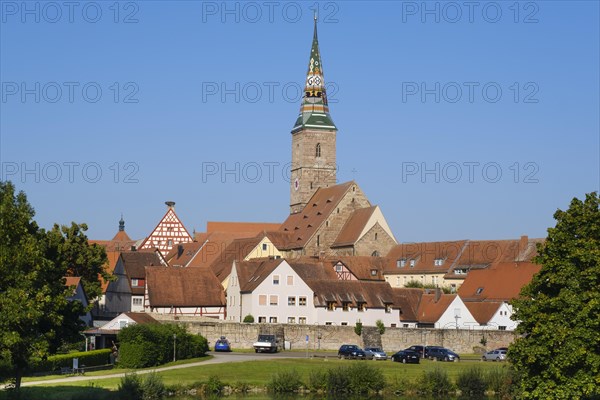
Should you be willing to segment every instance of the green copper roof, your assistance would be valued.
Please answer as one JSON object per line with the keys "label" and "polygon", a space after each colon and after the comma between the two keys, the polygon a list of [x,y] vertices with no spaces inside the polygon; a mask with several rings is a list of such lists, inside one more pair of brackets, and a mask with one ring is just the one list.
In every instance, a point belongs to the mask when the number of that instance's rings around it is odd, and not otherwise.
{"label": "green copper roof", "polygon": [[315,15],[314,29],[314,33],[309,63],[304,93],[299,115],[292,132],[302,128],[336,130],[337,129],[329,113],[324,77],[318,42],[317,29],[317,19]]}

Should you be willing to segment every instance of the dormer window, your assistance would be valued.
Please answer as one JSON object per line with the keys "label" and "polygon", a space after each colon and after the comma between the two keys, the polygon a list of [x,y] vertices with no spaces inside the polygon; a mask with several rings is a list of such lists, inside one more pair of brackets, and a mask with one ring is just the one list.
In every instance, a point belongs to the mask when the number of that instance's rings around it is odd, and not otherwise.
{"label": "dormer window", "polygon": [[398,268],[402,268],[405,267],[406,263],[406,259],[404,258],[400,259],[398,259],[397,262],[397,266]]}
{"label": "dormer window", "polygon": [[377,269],[371,269],[371,276],[377,276],[377,271],[378,273]]}
{"label": "dormer window", "polygon": [[414,259],[411,259],[410,262],[410,267],[413,268],[415,266],[416,262]]}
{"label": "dormer window", "polygon": [[441,258],[436,258],[434,261],[434,265],[436,266],[440,266],[443,265],[444,260]]}
{"label": "dormer window", "polygon": [[484,288],[483,287],[479,287],[476,292],[476,295],[479,295],[483,292]]}

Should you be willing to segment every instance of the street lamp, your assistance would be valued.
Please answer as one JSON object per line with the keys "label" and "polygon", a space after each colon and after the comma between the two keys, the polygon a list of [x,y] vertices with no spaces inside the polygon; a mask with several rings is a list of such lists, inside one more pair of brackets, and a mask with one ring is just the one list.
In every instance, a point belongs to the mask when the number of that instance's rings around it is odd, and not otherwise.
{"label": "street lamp", "polygon": [[177,337],[175,333],[173,335],[174,342],[173,359],[174,363],[176,360],[176,339]]}

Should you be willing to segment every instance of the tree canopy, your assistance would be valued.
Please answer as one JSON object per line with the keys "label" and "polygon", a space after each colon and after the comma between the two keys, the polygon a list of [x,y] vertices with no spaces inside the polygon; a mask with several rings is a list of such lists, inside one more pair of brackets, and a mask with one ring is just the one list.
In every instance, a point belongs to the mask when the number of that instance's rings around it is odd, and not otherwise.
{"label": "tree canopy", "polygon": [[515,374],[518,399],[600,399],[600,200],[597,193],[587,194],[585,201],[574,198],[567,211],[558,210],[554,215],[556,226],[548,229],[548,235],[544,244],[538,246],[538,254],[533,261],[543,266],[529,284],[522,289],[520,298],[512,302],[515,308],[514,319],[520,321],[516,332],[522,334],[509,349],[509,355]]}
{"label": "tree canopy", "polygon": [[34,220],[34,211],[23,192],[15,193],[15,186],[9,182],[0,182],[0,358],[9,363],[18,388],[23,374],[34,359],[43,359],[54,352],[63,341],[77,341],[83,325],[79,318],[85,311],[81,302],[68,300],[73,290],[65,286],[65,278],[74,266],[86,265],[89,260],[93,263],[106,258],[94,250],[86,250],[84,245],[78,242],[82,237],[77,231],[75,223],[67,233],[56,227],[48,233],[40,229]]}

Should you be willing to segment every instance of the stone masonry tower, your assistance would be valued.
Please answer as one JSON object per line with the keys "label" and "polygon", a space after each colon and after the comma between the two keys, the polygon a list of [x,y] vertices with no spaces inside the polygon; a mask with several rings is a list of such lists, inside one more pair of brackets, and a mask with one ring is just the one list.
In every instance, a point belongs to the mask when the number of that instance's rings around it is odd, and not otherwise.
{"label": "stone masonry tower", "polygon": [[301,211],[318,188],[336,185],[336,135],[337,129],[329,114],[329,110],[317,34],[317,18],[315,14],[314,25],[314,33],[304,93],[299,116],[292,130],[292,154],[290,200],[290,213],[293,214]]}

